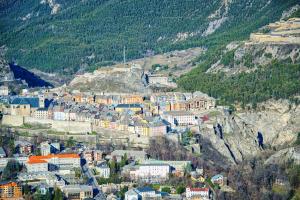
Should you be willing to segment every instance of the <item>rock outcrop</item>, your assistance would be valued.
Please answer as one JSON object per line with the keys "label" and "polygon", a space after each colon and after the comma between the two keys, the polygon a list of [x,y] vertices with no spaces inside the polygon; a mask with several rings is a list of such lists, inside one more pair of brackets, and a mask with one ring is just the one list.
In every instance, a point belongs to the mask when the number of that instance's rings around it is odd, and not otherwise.
{"label": "rock outcrop", "polygon": [[[225,156],[233,163],[237,163],[250,158],[264,152],[265,150],[273,147],[278,148],[284,147],[291,144],[295,141],[297,136],[296,133],[300,132],[300,106],[292,105],[286,100],[278,101],[271,100],[265,103],[261,103],[256,111],[240,111],[231,115],[224,113],[218,115],[215,119],[211,121],[215,127],[207,126],[204,133],[203,131],[203,136],[210,140],[213,145],[221,154]],[[263,146],[260,146],[260,142],[258,137],[259,133],[262,135],[262,142]]]}
{"label": "rock outcrop", "polygon": [[9,65],[5,59],[1,57],[1,54],[0,56],[0,82],[14,81],[12,80],[14,80],[14,76],[12,71],[10,69]]}

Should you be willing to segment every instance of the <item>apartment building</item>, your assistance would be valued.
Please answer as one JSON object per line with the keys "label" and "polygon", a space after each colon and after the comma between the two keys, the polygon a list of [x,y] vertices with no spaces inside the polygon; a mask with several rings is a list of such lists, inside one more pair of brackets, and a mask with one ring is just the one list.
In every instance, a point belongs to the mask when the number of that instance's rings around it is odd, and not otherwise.
{"label": "apartment building", "polygon": [[22,186],[19,184],[15,182],[3,182],[1,183],[0,184],[0,199],[11,200],[17,200],[22,199]]}

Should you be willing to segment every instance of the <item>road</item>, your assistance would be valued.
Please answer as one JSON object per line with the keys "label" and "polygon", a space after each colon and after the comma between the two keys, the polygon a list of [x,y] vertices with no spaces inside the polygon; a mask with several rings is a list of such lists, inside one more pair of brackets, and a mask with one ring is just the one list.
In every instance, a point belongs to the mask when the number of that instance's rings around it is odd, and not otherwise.
{"label": "road", "polygon": [[99,186],[97,181],[95,177],[91,171],[90,167],[89,169],[87,162],[86,164],[86,161],[84,165],[82,165],[82,170],[84,174],[88,177],[88,184],[92,186],[93,187],[94,199],[97,200],[106,200],[106,198],[104,194]]}

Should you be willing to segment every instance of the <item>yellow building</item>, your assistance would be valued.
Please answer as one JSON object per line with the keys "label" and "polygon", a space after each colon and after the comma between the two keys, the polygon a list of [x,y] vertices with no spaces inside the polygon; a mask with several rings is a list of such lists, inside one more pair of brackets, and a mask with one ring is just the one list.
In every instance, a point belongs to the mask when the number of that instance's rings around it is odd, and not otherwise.
{"label": "yellow building", "polygon": [[31,111],[30,106],[29,104],[23,105],[12,104],[10,107],[10,111],[11,115],[25,116],[29,116],[31,115]]}

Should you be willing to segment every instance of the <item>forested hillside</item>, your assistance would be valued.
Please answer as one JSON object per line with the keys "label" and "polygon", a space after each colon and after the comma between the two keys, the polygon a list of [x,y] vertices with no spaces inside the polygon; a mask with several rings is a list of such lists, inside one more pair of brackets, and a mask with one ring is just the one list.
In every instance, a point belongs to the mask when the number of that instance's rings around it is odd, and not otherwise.
{"label": "forested hillside", "polygon": [[10,61],[14,61],[27,68],[35,68],[47,72],[62,72],[72,74],[79,70],[109,61],[121,61],[123,46],[127,48],[127,57],[131,59],[143,56],[149,50],[159,53],[177,49],[183,49],[195,46],[203,46],[211,48],[215,48],[230,41],[247,38],[251,32],[268,23],[279,19],[283,11],[296,4],[299,0],[215,0],[211,1],[203,0],[184,1],[180,0],[128,0],[124,1],[118,0],[85,0],[81,1],[75,0],[16,0],[12,1],[2,0],[0,4],[0,45],[5,45],[9,48],[5,57]]}

